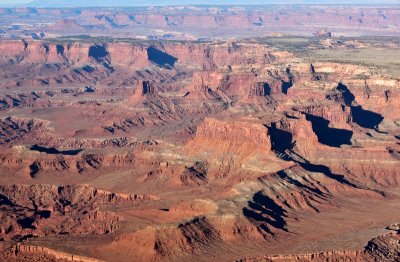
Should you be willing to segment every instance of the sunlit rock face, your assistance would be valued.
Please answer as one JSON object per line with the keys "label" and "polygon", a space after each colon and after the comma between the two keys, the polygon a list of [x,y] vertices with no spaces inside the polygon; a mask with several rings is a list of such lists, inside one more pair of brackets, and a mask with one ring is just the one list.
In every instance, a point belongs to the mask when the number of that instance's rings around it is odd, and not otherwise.
{"label": "sunlit rock face", "polygon": [[[0,260],[11,261],[275,261],[396,261],[398,254],[398,220],[400,176],[400,80],[388,69],[393,69],[392,57],[363,59],[360,54],[388,51],[395,58],[399,44],[397,39],[337,38],[327,30],[314,27],[321,21],[332,23],[343,30],[368,28],[377,32],[397,32],[397,26],[383,26],[396,20],[396,10],[370,8],[362,17],[360,9],[349,7],[342,9],[313,7],[306,12],[289,8],[280,11],[264,9],[193,7],[168,7],[141,10],[99,9],[1,9],[2,17],[26,16],[50,19],[42,28],[45,35],[64,28],[62,32],[90,32],[98,37],[73,36],[51,39],[37,35],[38,39],[0,39]],[[281,36],[242,39],[193,41],[195,37],[184,32],[190,27],[195,34],[200,26],[217,36],[219,32],[257,32],[263,28],[303,27],[299,20],[315,33],[313,38]],[[150,34],[154,25],[191,39],[191,41],[141,40],[130,38],[130,34],[140,28]],[[61,21],[54,22],[54,16],[60,16]]]}

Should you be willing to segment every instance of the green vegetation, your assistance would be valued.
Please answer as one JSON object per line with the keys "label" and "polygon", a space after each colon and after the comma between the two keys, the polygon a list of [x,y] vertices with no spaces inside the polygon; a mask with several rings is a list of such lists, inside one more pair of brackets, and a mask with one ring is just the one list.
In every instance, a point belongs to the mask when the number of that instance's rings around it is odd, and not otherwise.
{"label": "green vegetation", "polygon": [[394,77],[399,77],[400,67],[400,49],[390,49],[368,48],[364,48],[360,49],[325,49],[309,50],[304,53],[303,57],[311,62],[328,62],[347,63],[361,65],[374,68],[384,73],[388,73]]}
{"label": "green vegetation", "polygon": [[[399,77],[400,67],[400,37],[349,37],[333,38],[332,41],[338,47],[328,48],[321,43],[328,38],[320,37],[309,37],[285,36],[281,37],[271,37],[257,38],[257,42],[265,44],[283,50],[289,51],[311,63],[320,62],[330,62],[352,64],[360,65],[374,68],[378,71],[389,74],[396,78]],[[363,46],[358,48],[347,44],[355,41]]]}

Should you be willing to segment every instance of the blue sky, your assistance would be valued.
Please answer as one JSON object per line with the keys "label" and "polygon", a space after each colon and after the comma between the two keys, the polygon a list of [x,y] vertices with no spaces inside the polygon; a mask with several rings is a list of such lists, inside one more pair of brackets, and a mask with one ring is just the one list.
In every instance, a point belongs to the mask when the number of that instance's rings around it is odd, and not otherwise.
{"label": "blue sky", "polygon": [[281,1],[267,0],[119,0],[115,1],[109,0],[93,0],[89,1],[75,0],[0,0],[0,5],[6,5],[13,6],[17,5],[40,6],[133,6],[156,5],[173,5],[180,4],[178,5],[203,4],[209,5],[220,4],[325,4],[323,3],[332,4],[400,4],[400,0],[285,0]]}

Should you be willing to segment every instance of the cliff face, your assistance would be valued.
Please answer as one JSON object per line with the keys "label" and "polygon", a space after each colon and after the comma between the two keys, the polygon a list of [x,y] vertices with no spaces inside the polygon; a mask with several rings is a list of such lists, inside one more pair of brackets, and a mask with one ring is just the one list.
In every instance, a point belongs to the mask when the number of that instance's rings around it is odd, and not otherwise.
{"label": "cliff face", "polygon": [[37,41],[3,41],[0,45],[1,61],[7,63],[11,59],[15,62],[21,62],[34,64],[41,63],[68,64],[70,65],[81,66],[91,62],[95,62],[100,60],[103,58],[108,58],[113,65],[126,67],[133,66],[138,68],[148,66],[146,48],[127,44],[110,44],[106,46],[86,43],[72,43],[68,44],[64,43],[49,43]]}
{"label": "cliff face", "polygon": [[203,44],[163,45],[162,48],[166,50],[170,54],[178,59],[178,63],[185,65],[190,65],[192,66],[197,64],[201,69],[225,67],[229,65],[238,67],[253,64],[268,64],[279,60],[284,61],[290,57],[290,54],[280,53],[274,53],[272,49],[262,45],[227,43],[222,44],[210,44],[212,45]]}
{"label": "cliff face", "polygon": [[[1,238],[7,240],[13,239],[14,240],[23,239],[30,236],[39,236],[61,234],[107,234],[116,230],[121,219],[118,215],[112,212],[107,212],[99,211],[99,207],[103,205],[128,205],[137,202],[156,200],[159,199],[154,196],[140,195],[118,194],[103,190],[95,189],[86,185],[53,186],[47,185],[10,185],[10,186],[0,186],[1,206],[3,211],[0,218],[2,222],[0,233]],[[13,219],[15,215],[19,218],[17,220]]]}
{"label": "cliff face", "polygon": [[[267,6],[247,7],[234,6],[228,7],[191,7],[169,6],[171,7],[129,8],[124,10],[113,8],[50,9],[33,8],[25,9],[0,9],[5,21],[13,20],[22,24],[28,21],[32,22],[46,34],[66,34],[75,35],[85,33],[101,33],[105,35],[122,34],[132,36],[143,36],[151,38],[158,38],[194,39],[204,37],[214,37],[216,33],[224,37],[229,37],[233,35],[262,36],[267,32],[295,32],[312,35],[352,34],[371,34],[394,35],[399,32],[399,9],[394,7],[389,8],[381,6],[367,7],[317,6],[308,7],[302,6],[293,7],[287,6],[275,6],[271,8]],[[16,33],[30,32],[31,28],[23,27]],[[48,23],[43,26],[43,21]]]}
{"label": "cliff face", "polygon": [[[16,62],[25,61],[25,63],[64,63],[80,65],[91,62],[95,62],[105,58],[109,59],[111,64],[123,66],[133,66],[140,68],[149,65],[148,54],[150,45],[139,45],[121,42],[104,44],[71,42],[73,43],[60,43],[41,41],[3,40],[0,44],[0,61],[6,63],[10,61]],[[242,45],[232,44],[177,44],[156,44],[151,47],[160,52],[159,57],[166,53],[176,58],[178,63],[184,66],[196,66],[202,68],[217,67],[225,67],[229,65],[241,66],[251,64],[262,64],[290,58],[290,54],[280,53],[275,53],[270,49],[263,45],[247,44]]]}
{"label": "cliff face", "polygon": [[253,123],[250,121],[243,120],[243,121],[238,120],[234,121],[230,120],[221,120],[206,118],[202,124],[197,127],[196,135],[193,141],[187,146],[193,151],[210,153],[210,150],[215,149],[215,155],[210,159],[216,159],[216,155],[230,155],[234,157],[242,158],[249,157],[251,153],[258,154],[256,153],[267,155],[271,153],[271,143],[268,134],[267,128],[257,122]]}
{"label": "cliff face", "polygon": [[12,252],[7,253],[5,256],[10,261],[31,261],[37,259],[41,261],[69,261],[90,262],[102,262],[102,260],[92,258],[68,253],[59,251],[49,248],[38,246],[22,245],[18,244],[13,248]]}
{"label": "cliff face", "polygon": [[[226,44],[152,44],[109,43],[103,44],[79,42],[63,43],[40,41],[0,41],[0,63],[9,69],[2,71],[4,79],[1,83],[2,87],[16,86],[28,84],[36,86],[82,84],[96,84],[100,79],[103,84],[114,85],[118,84],[123,86],[132,85],[139,79],[144,77],[143,73],[129,73],[133,70],[138,70],[152,65],[162,68],[167,65],[171,69],[176,67],[200,70],[213,69],[211,70],[226,69],[231,65],[238,67],[245,67],[251,64],[263,64],[281,61],[286,61],[292,56],[285,53],[277,53],[263,45],[253,44],[248,45]],[[15,72],[21,71],[28,67],[31,71],[16,78],[10,76]]]}
{"label": "cliff face", "polygon": [[[383,228],[397,219],[393,212],[399,208],[400,162],[398,104],[400,97],[399,80],[364,66],[329,62],[310,63],[291,54],[252,40],[245,43],[225,42],[140,42],[44,41],[1,41],[0,64],[0,202],[1,208],[0,247],[23,241],[15,258],[71,259],[72,254],[84,254],[80,260],[93,258],[112,261],[141,260],[189,260],[210,257],[223,261],[251,257],[255,260],[305,261],[366,259],[370,254],[382,258],[387,254],[395,254],[391,238],[373,241],[367,252],[359,245],[382,233]],[[347,241],[353,241],[360,251],[342,251]],[[314,253],[307,255],[263,256],[267,254],[285,254],[308,253],[310,245]],[[183,24],[185,19],[169,17],[170,23]],[[134,17],[140,22],[158,18],[156,13],[154,17]],[[109,23],[110,17],[99,16],[93,20]],[[133,17],[114,16],[126,24]],[[92,16],[97,10],[87,10],[85,15]],[[88,187],[79,183],[94,183]],[[61,239],[69,240],[68,247]]]}
{"label": "cliff face", "polygon": [[[384,168],[394,173],[398,151],[396,140],[399,91],[397,87],[400,80],[376,74],[365,67],[355,65],[332,63],[318,63],[310,64],[299,61],[291,54],[257,43],[155,43],[101,43],[79,42],[61,43],[41,41],[1,41],[0,60],[4,67],[2,86],[8,88],[15,86],[42,86],[31,92],[15,92],[1,97],[0,104],[2,111],[14,108],[68,108],[72,113],[71,117],[84,117],[88,124],[79,129],[63,124],[62,110],[55,114],[57,130],[49,127],[49,122],[29,119],[3,118],[0,123],[2,128],[0,142],[7,147],[26,143],[44,145],[48,148],[59,148],[62,143],[65,148],[77,148],[133,147],[141,144],[127,137],[143,132],[154,132],[161,136],[164,132],[187,139],[195,134],[187,150],[204,158],[207,154],[223,156],[225,152],[229,152],[227,159],[239,159],[254,163],[258,156],[268,162],[276,156],[269,150],[278,150],[279,159],[289,149],[293,148],[303,157],[320,164],[328,163],[336,170],[342,172],[344,165],[360,172],[360,166],[345,160],[345,154],[360,162],[368,151],[368,159],[374,161],[382,157],[389,158]],[[116,155],[78,154],[73,156],[22,157],[33,166],[26,169],[23,173],[40,170],[81,173],[115,165],[121,168],[135,162],[131,154],[117,154],[121,160],[113,161]],[[76,84],[95,84],[100,82],[110,88],[100,88],[89,86],[80,89],[68,88],[49,90],[55,86],[65,87]],[[96,96],[119,96],[115,101],[107,100],[97,101],[88,96],[92,93]],[[10,169],[15,165],[12,155],[4,155],[3,163]],[[189,120],[184,129],[179,131],[176,123],[180,118]],[[374,168],[364,166],[364,173],[378,177],[372,173]],[[110,109],[111,105],[123,100],[122,107]],[[287,135],[288,142],[279,142],[281,134]],[[275,137],[269,133],[274,124],[277,128]],[[221,117],[206,117],[224,112]],[[105,137],[102,141],[86,138]],[[230,114],[238,116],[234,122]],[[104,105],[108,110],[100,110]],[[215,148],[218,143],[222,149]]]}
{"label": "cliff face", "polygon": [[[199,252],[204,245],[219,245],[225,241],[235,240],[238,241],[246,239],[260,240],[261,236],[251,224],[245,221],[241,221],[231,216],[222,217],[206,218],[196,218],[181,224],[177,227],[147,228],[136,232],[132,234],[126,234],[119,237],[112,243],[104,248],[111,251],[117,247],[123,247],[122,255],[128,255],[135,259],[145,257],[147,261],[162,259],[169,257],[180,257],[181,252],[189,253],[193,254]],[[167,236],[173,236],[172,238]]]}

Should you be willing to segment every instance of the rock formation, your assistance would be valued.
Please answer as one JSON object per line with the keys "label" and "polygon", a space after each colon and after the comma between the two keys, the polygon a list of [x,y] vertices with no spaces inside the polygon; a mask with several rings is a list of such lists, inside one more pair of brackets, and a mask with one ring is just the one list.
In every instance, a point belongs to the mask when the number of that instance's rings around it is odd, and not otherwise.
{"label": "rock formation", "polygon": [[9,34],[23,34],[33,29],[23,26],[26,21],[34,21],[34,29],[39,30],[47,34],[70,35],[88,34],[140,36],[150,39],[206,39],[221,35],[226,37],[248,35],[251,29],[251,36],[262,36],[267,33],[276,32],[301,33],[311,35],[315,33],[316,35],[329,36],[331,32],[338,35],[343,34],[367,34],[396,35],[399,31],[398,23],[399,9],[394,6],[350,7],[318,5],[308,6],[266,5],[268,6],[238,6],[218,7],[180,6],[135,8],[79,8],[51,8],[4,8],[0,9],[4,21],[14,21],[22,25],[16,28],[7,28],[4,23],[5,32]]}
{"label": "rock formation", "polygon": [[52,186],[48,185],[14,185],[10,186],[1,186],[0,190],[2,214],[0,218],[2,222],[0,230],[0,236],[3,241],[12,239],[16,240],[42,236],[46,236],[58,234],[107,234],[113,232],[118,228],[119,216],[112,212],[102,211],[98,210],[101,205],[128,205],[136,202],[156,200],[159,199],[154,196],[140,195],[118,194],[102,190],[95,189],[85,185]]}
{"label": "rock formation", "polygon": [[[316,61],[312,62],[286,50],[265,44],[263,39],[248,39],[244,41],[132,41],[126,40],[104,41],[91,39],[0,40],[0,257],[10,261],[54,261],[58,260],[103,261],[219,260],[224,261],[321,261],[329,260],[370,261],[390,261],[398,257],[398,233],[385,231],[386,225],[398,223],[400,168],[399,119],[400,79],[362,64]],[[141,14],[100,14],[98,9],[78,11],[76,16],[88,18],[87,22],[118,30],[130,25],[161,23],[166,27],[177,27],[204,21],[215,27],[241,26],[251,20],[251,26],[264,27],[267,19],[260,13],[243,16],[243,11],[209,14],[213,19],[192,14],[193,10],[183,17],[177,17],[171,14],[145,12]],[[372,11],[364,16],[367,25],[369,16],[394,19],[397,10],[378,13]],[[276,18],[282,22],[296,23],[287,10]],[[310,16],[316,16],[315,21],[333,15],[332,10],[324,14],[310,10]],[[80,19],[63,22],[77,29],[84,25]],[[8,16],[33,10],[1,9]],[[311,52],[318,41],[326,41],[322,38],[314,38],[305,50]],[[332,48],[347,48],[347,44],[332,43]],[[33,9],[44,15],[57,10]]]}

